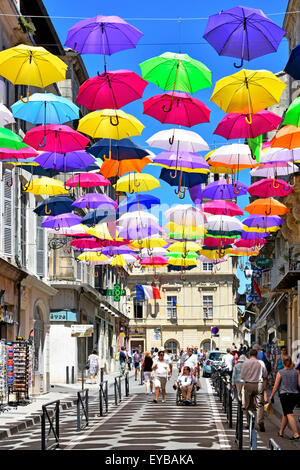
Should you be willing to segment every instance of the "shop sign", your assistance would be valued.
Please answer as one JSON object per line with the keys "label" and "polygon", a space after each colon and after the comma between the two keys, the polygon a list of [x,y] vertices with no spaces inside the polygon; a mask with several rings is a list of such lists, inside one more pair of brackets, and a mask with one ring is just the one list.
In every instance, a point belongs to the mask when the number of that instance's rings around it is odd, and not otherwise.
{"label": "shop sign", "polygon": [[116,302],[120,301],[120,297],[126,296],[126,290],[121,288],[120,284],[115,284],[113,288],[114,289],[101,289],[101,291],[100,291],[103,296],[109,297],[113,297]]}
{"label": "shop sign", "polygon": [[86,325],[71,325],[71,336],[74,337],[89,337],[93,335],[94,330],[94,326],[92,325],[84,324]]}
{"label": "shop sign", "polygon": [[252,272],[252,277],[255,278],[261,278],[262,276],[262,270],[260,269],[254,269]]}
{"label": "shop sign", "polygon": [[58,321],[69,322],[67,321],[76,322],[77,320],[77,313],[75,312],[70,311],[66,310],[61,310],[63,311],[54,311],[50,312],[49,316],[49,320],[52,321]]}
{"label": "shop sign", "polygon": [[279,347],[281,347],[285,345],[285,341],[281,340],[278,340],[277,343]]}
{"label": "shop sign", "polygon": [[262,300],[258,295],[254,294],[250,294],[248,295],[247,296],[247,302],[251,302],[258,303],[262,301]]}
{"label": "shop sign", "polygon": [[258,268],[267,268],[272,267],[273,263],[273,260],[270,258],[261,258],[257,257],[255,260],[255,263]]}

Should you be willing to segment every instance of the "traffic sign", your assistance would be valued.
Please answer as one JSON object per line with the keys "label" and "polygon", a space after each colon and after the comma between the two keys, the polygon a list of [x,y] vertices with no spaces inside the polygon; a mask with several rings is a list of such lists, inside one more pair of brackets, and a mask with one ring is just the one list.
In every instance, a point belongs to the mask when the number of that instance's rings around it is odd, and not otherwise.
{"label": "traffic sign", "polygon": [[217,335],[217,334],[219,331],[218,327],[211,327],[211,332],[213,335]]}

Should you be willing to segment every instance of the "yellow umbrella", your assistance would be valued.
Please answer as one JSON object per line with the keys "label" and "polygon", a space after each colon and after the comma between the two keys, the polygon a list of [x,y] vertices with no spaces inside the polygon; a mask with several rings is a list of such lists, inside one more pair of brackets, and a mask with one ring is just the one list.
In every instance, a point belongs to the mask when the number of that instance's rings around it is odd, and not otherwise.
{"label": "yellow umbrella", "polygon": [[251,115],[279,102],[282,92],[287,85],[278,78],[271,72],[267,70],[251,70],[243,69],[232,75],[227,76],[217,81],[212,95],[210,100],[217,104],[219,107],[227,113],[240,113],[247,114],[250,116],[245,118],[248,123],[252,123]]}
{"label": "yellow umbrella", "polygon": [[199,251],[201,248],[202,247],[198,244],[192,241],[187,241],[185,242],[176,242],[169,246],[167,249],[169,252],[182,252],[184,253],[190,251]]}
{"label": "yellow umbrella", "polygon": [[209,152],[205,155],[205,159],[210,166],[209,171],[214,174],[234,174],[238,172],[238,168],[227,168],[219,166],[212,166],[211,163],[211,157],[213,153],[217,149],[215,149]]}
{"label": "yellow umbrella", "polygon": [[117,192],[127,192],[131,193],[141,191],[149,191],[158,187],[160,187],[160,182],[156,178],[149,174],[137,173],[135,172],[133,176],[130,172],[129,174],[122,177],[118,180],[114,187]]}
{"label": "yellow umbrella", "polygon": [[253,232],[262,233],[275,232],[279,230],[280,230],[280,226],[266,227],[249,227],[245,225],[243,225],[242,230],[246,232]]}
{"label": "yellow umbrella", "polygon": [[87,251],[89,252],[84,252],[77,257],[77,259],[81,261],[92,262],[104,262],[109,260],[109,258],[101,253],[101,251],[98,252],[94,251]]}
{"label": "yellow umbrella", "polygon": [[83,117],[79,122],[78,128],[77,130],[90,136],[93,138],[106,138],[119,140],[125,138],[137,135],[140,135],[144,127],[140,121],[133,116],[128,114],[121,110],[105,109],[104,110],[96,111],[90,113]]}
{"label": "yellow umbrella", "polygon": [[86,231],[88,234],[100,239],[109,240],[113,240],[112,236],[110,234],[108,229],[107,224],[98,224],[93,227],[90,228]]}
{"label": "yellow umbrella", "polygon": [[[174,234],[179,235],[183,238],[203,238],[205,234],[208,231],[203,227],[205,226],[197,225],[191,225],[177,224],[173,222],[170,222],[164,226]],[[176,236],[176,238],[181,238],[178,236]]]}
{"label": "yellow umbrella", "polygon": [[146,239],[136,240],[131,243],[131,247],[140,249],[144,248],[149,248],[147,249],[164,247],[169,243],[164,240],[165,239],[159,238],[150,238]]}
{"label": "yellow umbrella", "polygon": [[46,195],[53,196],[61,194],[68,194],[68,191],[66,190],[62,181],[47,177],[41,177],[43,178],[34,179],[25,185],[23,189],[26,192],[31,193],[35,195]]}
{"label": "yellow umbrella", "polygon": [[185,258],[181,257],[183,258],[168,258],[168,264],[172,265],[185,267],[192,266],[197,266],[197,259],[193,258]]}
{"label": "yellow umbrella", "polygon": [[223,247],[220,251],[219,249],[215,250],[201,249],[200,254],[206,257],[207,258],[214,260],[221,258],[222,258],[227,254],[229,253],[230,248],[227,248],[223,249]]}
{"label": "yellow umbrella", "polygon": [[[0,52],[0,74],[14,84],[20,84],[36,86],[43,88],[52,83],[66,79],[66,73],[68,66],[60,59],[46,50],[45,48],[21,44],[17,46],[4,50]],[[21,100],[24,102],[28,102],[29,96],[29,91],[27,91],[27,100],[25,101],[21,95]]]}

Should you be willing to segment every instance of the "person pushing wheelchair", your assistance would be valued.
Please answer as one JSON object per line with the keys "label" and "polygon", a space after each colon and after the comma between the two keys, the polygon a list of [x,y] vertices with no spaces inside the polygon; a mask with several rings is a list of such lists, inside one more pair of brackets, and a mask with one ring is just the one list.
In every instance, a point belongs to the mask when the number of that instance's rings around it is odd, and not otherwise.
{"label": "person pushing wheelchair", "polygon": [[180,387],[183,402],[188,405],[192,403],[191,396],[194,385],[198,391],[200,387],[195,376],[191,374],[191,370],[189,366],[184,366],[183,368],[182,375],[178,376],[177,380],[174,382],[173,389],[176,390],[178,386],[179,387]]}

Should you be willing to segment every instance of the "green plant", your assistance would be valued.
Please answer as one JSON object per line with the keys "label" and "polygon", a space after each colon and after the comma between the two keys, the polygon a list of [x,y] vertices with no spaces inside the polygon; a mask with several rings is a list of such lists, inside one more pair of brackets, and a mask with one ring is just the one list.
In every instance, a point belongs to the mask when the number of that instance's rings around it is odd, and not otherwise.
{"label": "green plant", "polygon": [[24,32],[30,34],[30,33],[33,34],[36,32],[36,29],[33,23],[27,20],[24,16],[20,16],[19,18],[18,16],[18,22],[20,26]]}

